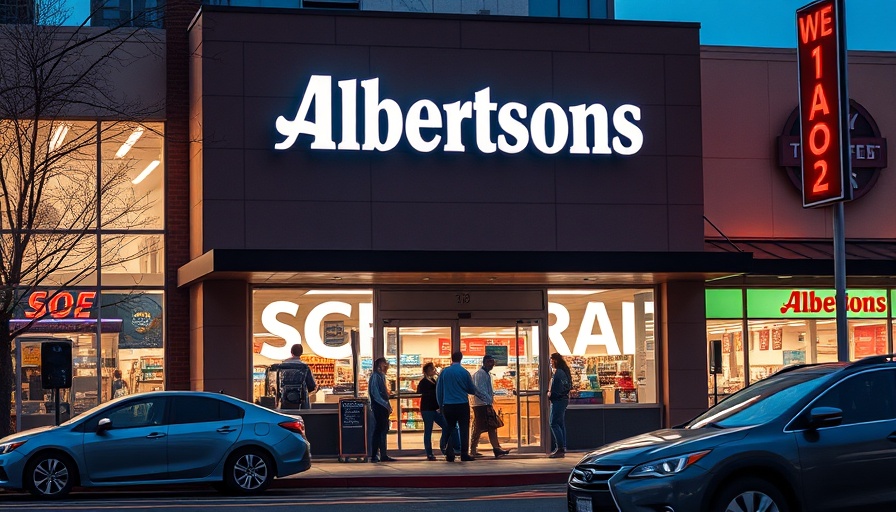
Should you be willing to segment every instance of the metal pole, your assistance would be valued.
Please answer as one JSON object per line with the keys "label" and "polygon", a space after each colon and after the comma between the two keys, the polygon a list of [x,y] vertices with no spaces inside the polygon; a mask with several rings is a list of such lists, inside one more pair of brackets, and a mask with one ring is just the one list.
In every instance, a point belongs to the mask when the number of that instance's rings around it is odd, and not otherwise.
{"label": "metal pole", "polygon": [[849,361],[849,347],[846,300],[846,273],[845,250],[844,221],[844,207],[843,202],[838,202],[834,205],[833,214],[833,234],[834,248],[836,309],[837,344],[838,361],[845,362]]}

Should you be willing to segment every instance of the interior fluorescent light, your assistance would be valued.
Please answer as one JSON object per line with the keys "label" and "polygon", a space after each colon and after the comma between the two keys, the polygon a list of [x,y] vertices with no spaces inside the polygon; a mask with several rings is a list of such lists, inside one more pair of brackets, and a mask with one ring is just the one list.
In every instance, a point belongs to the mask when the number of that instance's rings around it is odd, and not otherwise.
{"label": "interior fluorescent light", "polygon": [[595,294],[602,293],[607,290],[577,290],[557,289],[552,290],[548,290],[548,295],[590,295]]}
{"label": "interior fluorescent light", "polygon": [[69,131],[69,126],[65,124],[60,124],[55,130],[52,136],[49,146],[49,151],[53,152],[57,150],[63,143],[66,136]]}
{"label": "interior fluorescent light", "polygon": [[144,127],[137,127],[134,131],[122,145],[115,154],[115,158],[120,158],[124,157],[137,142],[144,132]]}
{"label": "interior fluorescent light", "polygon": [[160,160],[154,160],[135,178],[132,180],[132,184],[136,185],[143,181],[154,169],[160,165]]}
{"label": "interior fluorescent light", "polygon": [[329,290],[310,290],[305,293],[305,295],[368,295],[372,294],[372,290],[348,289],[333,289]]}

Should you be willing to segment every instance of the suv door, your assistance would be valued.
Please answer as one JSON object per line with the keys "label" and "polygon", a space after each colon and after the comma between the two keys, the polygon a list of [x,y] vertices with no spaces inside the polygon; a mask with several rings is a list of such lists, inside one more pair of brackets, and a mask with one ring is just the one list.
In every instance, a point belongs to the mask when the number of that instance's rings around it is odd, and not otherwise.
{"label": "suv door", "polygon": [[168,452],[169,477],[173,479],[185,479],[202,478],[208,476],[223,459],[240,436],[242,428],[243,409],[235,405],[213,397],[201,396],[175,396],[172,402],[169,431]]}
{"label": "suv door", "polygon": [[845,378],[821,395],[806,409],[805,414],[815,407],[834,407],[843,410],[843,420],[838,426],[798,432],[796,437],[799,445],[805,505],[804,509],[813,511],[846,510],[873,505],[879,510],[888,509],[882,505],[896,503],[896,487],[893,483],[896,472],[896,369],[888,368],[864,371]]}

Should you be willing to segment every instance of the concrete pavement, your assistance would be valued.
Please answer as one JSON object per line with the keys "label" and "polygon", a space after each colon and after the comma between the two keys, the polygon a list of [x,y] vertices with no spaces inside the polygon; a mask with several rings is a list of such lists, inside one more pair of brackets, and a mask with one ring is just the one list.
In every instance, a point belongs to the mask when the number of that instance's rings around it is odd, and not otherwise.
{"label": "concrete pavement", "polygon": [[438,461],[427,461],[424,456],[397,457],[396,462],[365,463],[361,462],[340,462],[336,459],[314,459],[309,471],[273,481],[273,488],[368,487],[420,487],[433,488],[531,485],[564,483],[573,467],[586,452],[569,452],[565,458],[551,459],[544,455],[523,454],[519,455],[512,454],[502,458],[485,457],[472,461],[447,463],[442,456]]}

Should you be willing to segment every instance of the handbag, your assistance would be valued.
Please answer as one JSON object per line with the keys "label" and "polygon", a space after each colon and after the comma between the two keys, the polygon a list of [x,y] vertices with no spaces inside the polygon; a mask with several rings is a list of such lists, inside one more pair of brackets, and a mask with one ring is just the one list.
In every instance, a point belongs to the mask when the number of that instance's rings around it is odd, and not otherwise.
{"label": "handbag", "polygon": [[489,429],[496,429],[505,426],[503,421],[491,405],[487,405],[486,414],[487,424]]}

